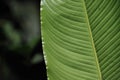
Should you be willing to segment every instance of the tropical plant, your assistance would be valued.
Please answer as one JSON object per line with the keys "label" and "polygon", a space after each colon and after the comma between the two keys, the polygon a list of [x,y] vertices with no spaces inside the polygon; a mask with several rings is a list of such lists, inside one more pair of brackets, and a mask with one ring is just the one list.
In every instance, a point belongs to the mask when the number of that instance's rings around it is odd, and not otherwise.
{"label": "tropical plant", "polygon": [[120,0],[43,0],[42,3],[42,11],[41,15],[42,30],[43,47],[45,58],[46,58],[47,72],[49,80],[120,80]]}

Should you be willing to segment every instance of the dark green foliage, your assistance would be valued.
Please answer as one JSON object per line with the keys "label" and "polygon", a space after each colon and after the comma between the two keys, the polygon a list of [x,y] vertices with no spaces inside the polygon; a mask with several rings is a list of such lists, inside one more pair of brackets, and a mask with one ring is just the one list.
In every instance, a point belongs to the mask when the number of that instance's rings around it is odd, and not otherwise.
{"label": "dark green foliage", "polygon": [[24,0],[25,1],[21,0],[0,0],[0,40],[0,80],[42,80],[46,80],[46,69],[43,57],[41,40],[40,35],[39,15],[39,0],[30,0],[32,1]]}

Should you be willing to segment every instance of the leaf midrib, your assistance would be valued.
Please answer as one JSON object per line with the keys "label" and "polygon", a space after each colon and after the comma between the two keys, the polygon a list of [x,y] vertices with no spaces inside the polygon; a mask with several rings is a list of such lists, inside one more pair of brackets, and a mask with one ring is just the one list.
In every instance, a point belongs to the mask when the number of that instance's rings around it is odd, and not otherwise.
{"label": "leaf midrib", "polygon": [[99,80],[102,80],[102,77],[99,63],[96,50],[93,38],[91,29],[89,21],[86,7],[85,2],[84,0],[83,1],[83,6],[84,6],[86,21],[87,19],[88,30],[90,37],[91,43],[93,48],[95,60],[96,62],[96,64],[98,71]]}

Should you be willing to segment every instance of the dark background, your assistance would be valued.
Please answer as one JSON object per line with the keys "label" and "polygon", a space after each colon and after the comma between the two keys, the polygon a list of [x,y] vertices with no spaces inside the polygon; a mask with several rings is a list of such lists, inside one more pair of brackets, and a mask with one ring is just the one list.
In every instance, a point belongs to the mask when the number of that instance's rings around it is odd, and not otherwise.
{"label": "dark background", "polygon": [[0,80],[47,80],[46,73],[46,67],[44,61],[43,53],[42,49],[42,45],[40,27],[40,0],[0,0]]}

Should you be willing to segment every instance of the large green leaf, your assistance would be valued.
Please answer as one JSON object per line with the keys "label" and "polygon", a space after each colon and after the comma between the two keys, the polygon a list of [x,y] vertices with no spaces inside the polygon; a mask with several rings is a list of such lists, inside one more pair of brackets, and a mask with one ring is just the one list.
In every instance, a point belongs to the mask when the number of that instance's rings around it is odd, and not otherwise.
{"label": "large green leaf", "polygon": [[120,0],[43,0],[42,5],[42,32],[43,44],[43,48],[47,63],[46,62],[48,75],[49,80],[120,80]]}

